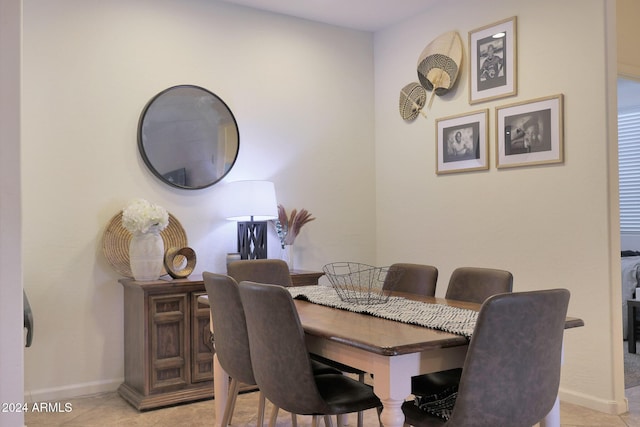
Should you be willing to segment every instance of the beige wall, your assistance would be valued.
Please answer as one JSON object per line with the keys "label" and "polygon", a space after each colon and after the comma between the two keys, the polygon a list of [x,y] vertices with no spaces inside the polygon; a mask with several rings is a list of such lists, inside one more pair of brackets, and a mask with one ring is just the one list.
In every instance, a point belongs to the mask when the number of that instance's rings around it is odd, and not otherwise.
{"label": "beige wall", "polygon": [[[224,272],[225,254],[236,250],[235,224],[220,217],[220,185],[197,191],[176,190],[159,182],[146,168],[137,151],[136,136],[138,118],[147,101],[158,92],[174,84],[198,84],[214,92],[228,104],[240,124],[240,156],[226,180],[267,179],[274,181],[280,202],[287,208],[306,208],[318,219],[305,227],[296,242],[295,263],[301,268],[316,269],[329,262],[346,259],[375,263],[375,215],[374,192],[372,35],[259,12],[209,0],[169,1],[32,0],[24,3],[24,67],[23,120],[24,286],[31,297],[38,328],[32,349],[26,353],[26,391],[35,399],[116,388],[123,378],[123,302],[119,276],[106,262],[101,251],[101,237],[107,223],[131,198],[142,197],[163,205],[180,220],[197,255],[196,271]],[[271,234],[270,256],[278,256],[275,234]]]}
{"label": "beige wall", "polygon": [[[453,7],[448,2],[429,12],[375,35],[376,98],[377,258],[382,265],[397,261],[432,263],[439,268],[438,294],[443,296],[450,273],[458,266],[488,266],[513,271],[515,291],[563,287],[571,290],[570,314],[584,318],[586,327],[566,332],[565,361],[561,386],[562,398],[614,413],[625,408],[621,371],[620,302],[619,244],[610,241],[610,232],[617,237],[617,192],[610,201],[610,182],[617,183],[617,157],[607,116],[611,72],[608,68],[604,0],[531,1],[492,0],[486,1],[460,0]],[[427,119],[420,117],[408,124],[400,118],[397,105],[400,88],[417,79],[416,64],[419,55],[428,42],[449,29],[460,32],[468,55],[468,31],[517,15],[518,96],[469,106],[468,99],[469,68],[467,56],[456,89],[435,101]],[[557,94],[565,94],[565,164],[496,170],[495,163],[495,107]],[[490,170],[436,176],[435,172],[435,119],[476,111],[489,108],[490,130]]]}
{"label": "beige wall", "polygon": [[[20,227],[20,187],[20,76],[21,0],[0,0],[0,242],[0,379],[0,402],[23,402],[23,354],[24,338],[22,328],[22,285]],[[23,425],[23,414],[18,412],[0,413],[0,427]]]}
{"label": "beige wall", "polygon": [[[189,193],[161,185],[146,169],[136,150],[137,117],[148,99],[167,86],[189,82],[207,87],[227,102],[240,123],[240,158],[228,179],[269,179],[275,181],[280,201],[288,207],[307,207],[318,219],[306,227],[300,237],[296,263],[302,267],[317,268],[327,262],[346,259],[383,264],[398,261],[430,262],[440,269],[439,295],[456,265],[481,265],[510,269],[515,275],[515,290],[566,287],[572,291],[570,314],[585,318],[587,327],[567,332],[562,397],[611,413],[624,409],[620,341],[619,267],[615,263],[617,229],[612,188],[612,141],[607,114],[608,91],[605,0],[528,1],[488,0],[481,7],[471,0],[443,4],[375,36],[203,0],[167,1],[25,1],[22,146],[24,282],[40,325],[33,348],[25,356],[25,390],[35,400],[115,389],[123,377],[122,292],[115,273],[100,254],[101,235],[108,220],[132,197],[143,197],[166,206],[182,223],[198,256],[197,270],[223,271],[225,252],[234,250],[234,225],[219,217],[219,186]],[[404,124],[397,110],[399,90],[414,79],[417,56],[429,41],[446,30],[457,29],[466,43],[467,31],[517,14],[518,18],[519,91],[516,97],[469,107],[466,68],[452,94],[436,99],[428,118]],[[493,156],[495,106],[560,93],[565,95],[565,164],[496,171]],[[491,131],[491,170],[484,172],[435,176],[434,119],[490,107]]]}

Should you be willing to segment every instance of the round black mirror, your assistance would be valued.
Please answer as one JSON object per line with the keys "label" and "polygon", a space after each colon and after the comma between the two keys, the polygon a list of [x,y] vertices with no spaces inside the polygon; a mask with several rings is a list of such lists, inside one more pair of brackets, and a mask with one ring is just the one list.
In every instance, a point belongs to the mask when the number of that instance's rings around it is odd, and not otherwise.
{"label": "round black mirror", "polygon": [[237,123],[230,109],[218,96],[203,88],[191,85],[181,85],[168,88],[152,98],[142,111],[138,129],[138,147],[144,161],[154,175],[164,182],[172,186],[184,189],[201,189],[211,186],[223,178],[231,169],[236,161],[239,150],[239,135]]}

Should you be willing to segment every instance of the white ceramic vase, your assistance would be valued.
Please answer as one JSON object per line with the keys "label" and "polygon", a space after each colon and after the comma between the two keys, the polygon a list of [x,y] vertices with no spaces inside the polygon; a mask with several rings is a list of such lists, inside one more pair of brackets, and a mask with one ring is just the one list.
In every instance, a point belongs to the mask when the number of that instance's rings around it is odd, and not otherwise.
{"label": "white ceramic vase", "polygon": [[131,271],[135,280],[140,281],[150,281],[157,280],[160,276],[162,272],[164,257],[164,245],[162,237],[158,231],[151,231],[146,233],[133,233],[129,248],[129,255]]}

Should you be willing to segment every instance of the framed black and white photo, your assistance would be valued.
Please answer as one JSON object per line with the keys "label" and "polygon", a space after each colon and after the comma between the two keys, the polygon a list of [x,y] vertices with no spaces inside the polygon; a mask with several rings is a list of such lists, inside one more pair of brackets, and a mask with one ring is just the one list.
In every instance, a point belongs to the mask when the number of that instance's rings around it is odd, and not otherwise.
{"label": "framed black and white photo", "polygon": [[502,106],[496,108],[496,164],[498,168],[502,168],[563,162],[563,94]]}
{"label": "framed black and white photo", "polygon": [[436,120],[436,174],[443,174],[466,171],[485,170],[489,168],[488,161],[488,110],[483,110],[462,115],[448,117]]}
{"label": "framed black and white photo", "polygon": [[469,100],[470,104],[517,95],[517,79],[516,16],[507,19],[469,32],[470,77],[469,82]]}

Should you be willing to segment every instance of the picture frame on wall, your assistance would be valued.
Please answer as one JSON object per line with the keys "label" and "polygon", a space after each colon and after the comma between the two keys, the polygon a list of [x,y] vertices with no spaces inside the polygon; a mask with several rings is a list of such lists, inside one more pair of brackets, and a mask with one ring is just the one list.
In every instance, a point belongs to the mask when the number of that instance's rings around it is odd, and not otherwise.
{"label": "picture frame on wall", "polygon": [[442,174],[470,171],[489,170],[488,155],[488,109],[459,115],[436,119],[436,174]]}
{"label": "picture frame on wall", "polygon": [[563,95],[559,94],[533,100],[502,106],[496,108],[496,168],[505,168],[532,165],[559,163],[564,162],[563,119]]}
{"label": "picture frame on wall", "polygon": [[469,103],[472,104],[517,95],[517,17],[516,16],[473,30],[469,32],[470,77],[469,82]]}

